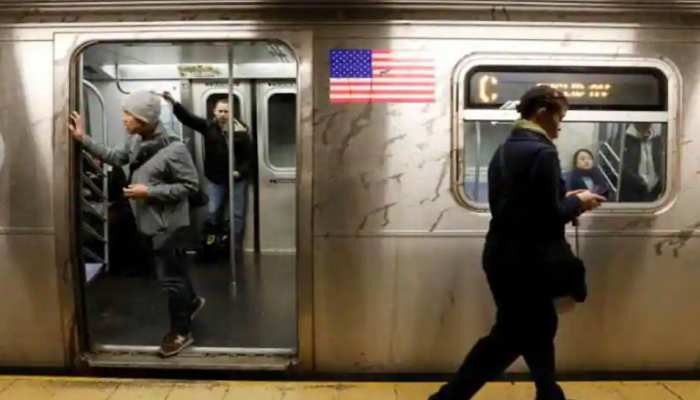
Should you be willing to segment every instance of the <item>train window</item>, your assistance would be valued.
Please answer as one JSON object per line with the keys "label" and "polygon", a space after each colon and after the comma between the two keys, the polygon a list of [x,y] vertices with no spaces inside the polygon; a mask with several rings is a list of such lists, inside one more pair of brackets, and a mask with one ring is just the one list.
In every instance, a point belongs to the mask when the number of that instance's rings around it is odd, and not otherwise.
{"label": "train window", "polygon": [[268,103],[269,107],[268,120],[269,127],[268,140],[268,155],[271,166],[281,168],[294,168],[296,164],[296,148],[295,144],[296,138],[296,94],[292,93],[276,93],[269,97]]}
{"label": "train window", "polygon": [[520,96],[530,87],[545,84],[561,89],[568,96],[571,105],[556,144],[559,151],[562,173],[568,189],[589,188],[605,195],[609,201],[605,208],[630,207],[652,209],[658,206],[668,189],[669,106],[668,78],[660,69],[647,66],[633,67],[594,66],[590,67],[558,65],[550,66],[478,65],[461,72],[459,101],[462,111],[459,128],[457,160],[459,175],[453,182],[465,205],[479,209],[486,209],[488,205],[488,166],[495,151],[507,138],[518,115],[514,109]]}

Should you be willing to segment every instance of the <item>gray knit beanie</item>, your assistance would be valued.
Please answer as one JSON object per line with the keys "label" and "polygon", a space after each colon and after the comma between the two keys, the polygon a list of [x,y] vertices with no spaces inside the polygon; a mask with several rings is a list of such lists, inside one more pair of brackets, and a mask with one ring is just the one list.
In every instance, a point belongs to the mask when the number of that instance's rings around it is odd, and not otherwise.
{"label": "gray knit beanie", "polygon": [[123,110],[131,114],[136,118],[150,125],[154,125],[159,121],[161,110],[161,100],[159,96],[147,91],[136,91],[127,96],[124,100],[122,106]]}

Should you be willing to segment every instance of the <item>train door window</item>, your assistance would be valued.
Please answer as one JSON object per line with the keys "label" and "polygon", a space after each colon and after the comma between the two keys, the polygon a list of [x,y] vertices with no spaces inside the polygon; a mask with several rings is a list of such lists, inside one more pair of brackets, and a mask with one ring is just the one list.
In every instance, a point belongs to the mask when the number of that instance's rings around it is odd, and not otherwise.
{"label": "train door window", "polygon": [[296,148],[295,144],[296,140],[296,94],[292,93],[275,93],[269,97],[268,102],[269,115],[268,116],[268,124],[269,128],[268,137],[268,156],[271,166],[277,168],[294,168],[296,164]]}
{"label": "train door window", "polygon": [[[173,361],[176,365],[194,363],[197,366],[242,362],[234,357],[259,355],[274,369],[277,356],[282,366],[297,352],[295,220],[289,220],[284,232],[270,230],[272,236],[290,244],[292,252],[271,258],[245,252],[242,238],[251,234],[255,224],[246,224],[253,207],[247,194],[255,179],[256,110],[268,110],[268,97],[256,98],[254,89],[259,81],[283,81],[294,87],[298,69],[292,50],[274,41],[193,42],[99,42],[84,49],[77,60],[83,92],[77,102],[86,118],[86,128],[94,138],[93,145],[81,146],[75,196],[80,196],[77,223],[83,274],[93,282],[82,286],[85,321],[84,341],[91,354],[130,354],[149,365],[168,363],[156,357],[161,340],[170,329],[175,329],[176,310],[170,308],[165,293],[173,288],[165,280],[158,282],[164,271],[156,265],[158,260],[180,264],[178,278],[186,281],[188,275],[197,296],[191,295],[192,307],[187,313],[198,313],[190,326],[195,345],[185,350],[188,357]],[[96,160],[100,157],[114,164],[122,164],[119,158],[95,149],[105,144],[115,149],[129,148],[123,145],[132,137],[126,134],[122,116],[124,99],[135,91],[150,91],[154,96],[169,91],[172,99],[161,98],[160,125],[167,135],[178,136],[186,143],[200,178],[200,191],[207,194],[208,202],[189,208],[190,227],[177,234],[176,258],[156,259],[161,253],[153,252],[158,239],[142,235],[142,221],[131,210],[140,201],[124,198],[124,187],[128,185],[129,165],[119,165],[107,173]],[[257,117],[273,121],[271,161],[282,168],[295,166],[294,149],[297,117],[295,96],[272,97],[268,113]],[[216,120],[212,111],[220,100],[233,96],[234,133],[242,133],[248,139],[249,168],[239,166],[238,135],[232,145],[227,136],[228,121]],[[266,214],[275,221],[294,214],[295,203],[287,201],[284,208],[267,207]],[[285,199],[296,199],[296,185],[285,186]],[[211,354],[235,356],[212,361]]]}
{"label": "train door window", "polygon": [[459,106],[462,111],[458,126],[456,162],[458,174],[453,181],[454,187],[465,206],[484,210],[488,205],[488,166],[495,151],[508,137],[518,114],[515,109],[521,95],[531,87],[546,84],[561,90],[568,98],[570,107],[561,129],[559,137],[555,142],[559,151],[563,179],[569,189],[588,188],[606,196],[609,202],[604,206],[609,209],[621,208],[656,209],[669,194],[669,147],[672,142],[670,122],[676,105],[668,87],[675,87],[675,78],[670,67],[657,60],[613,61],[591,61],[590,65],[554,60],[540,63],[529,59],[530,66],[504,58],[499,62],[481,61],[477,63],[465,62],[459,72]]}

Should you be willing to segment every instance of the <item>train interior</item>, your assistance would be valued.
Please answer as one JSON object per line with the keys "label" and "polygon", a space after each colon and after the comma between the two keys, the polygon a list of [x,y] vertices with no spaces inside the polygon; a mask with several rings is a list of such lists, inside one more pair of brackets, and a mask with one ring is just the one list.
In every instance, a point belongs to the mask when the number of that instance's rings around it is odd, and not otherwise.
{"label": "train interior", "polygon": [[[562,178],[566,181],[574,169],[573,155],[580,149],[587,149],[593,153],[594,170],[598,170],[606,185],[601,191],[610,203],[632,202],[623,195],[630,176],[624,174],[620,156],[626,131],[635,122],[565,122],[561,128],[564,133],[557,143],[559,149]],[[510,134],[513,125],[512,121],[499,121],[468,121],[464,126],[464,139],[469,153],[465,155],[465,171],[464,190],[469,198],[479,203],[488,203],[488,167],[491,157]],[[659,123],[637,122],[637,125],[650,124],[650,129],[661,137],[666,138],[666,124]],[[659,195],[655,194],[642,200],[644,202],[658,201]],[[619,180],[621,187],[617,186]]]}
{"label": "train interior", "polygon": [[[161,94],[166,91],[193,114],[210,119],[219,100],[233,98],[234,134],[247,135],[250,140],[250,167],[247,187],[238,184],[238,171],[231,167],[233,190],[225,183],[223,211],[216,217],[216,230],[207,224],[210,204],[190,208],[191,224],[185,256],[196,291],[207,303],[193,324],[194,346],[182,353],[261,354],[292,356],[297,348],[295,250],[296,132],[297,121],[296,92],[297,63],[294,53],[284,44],[270,41],[232,41],[228,42],[110,42],[91,45],[80,54],[82,87],[80,109],[86,119],[86,129],[93,139],[108,146],[123,146],[127,135],[121,120],[123,99],[132,91],[145,90]],[[80,209],[78,214],[80,251],[83,268],[83,297],[86,339],[92,352],[127,352],[152,358],[168,326],[167,299],[160,289],[143,242],[139,241],[130,208],[121,191],[128,183],[129,169],[104,165],[82,150],[78,157]],[[200,176],[200,189],[212,196],[204,170],[204,144],[203,135],[180,123],[168,102],[162,99],[161,123],[169,134],[176,136],[188,146]],[[246,223],[241,256],[236,258],[233,210],[244,205]],[[234,150],[227,137],[229,155]]]}

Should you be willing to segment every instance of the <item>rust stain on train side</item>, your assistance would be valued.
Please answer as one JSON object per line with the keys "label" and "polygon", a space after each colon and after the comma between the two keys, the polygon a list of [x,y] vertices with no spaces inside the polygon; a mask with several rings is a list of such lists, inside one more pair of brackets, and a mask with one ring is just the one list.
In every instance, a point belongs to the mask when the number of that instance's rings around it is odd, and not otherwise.
{"label": "rust stain on train side", "polygon": [[385,227],[390,223],[388,216],[389,209],[393,207],[399,203],[397,202],[393,202],[374,209],[368,212],[364,217],[357,229],[358,232],[363,230],[368,222],[369,218],[374,214],[382,212],[383,214],[383,222],[380,226]]}
{"label": "rust stain on train side", "polygon": [[664,248],[667,247],[671,250],[674,258],[678,258],[680,251],[687,243],[693,236],[694,231],[700,227],[700,221],[680,231],[677,236],[666,238],[655,243],[655,251],[657,256],[663,255]]}

